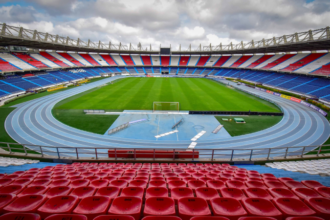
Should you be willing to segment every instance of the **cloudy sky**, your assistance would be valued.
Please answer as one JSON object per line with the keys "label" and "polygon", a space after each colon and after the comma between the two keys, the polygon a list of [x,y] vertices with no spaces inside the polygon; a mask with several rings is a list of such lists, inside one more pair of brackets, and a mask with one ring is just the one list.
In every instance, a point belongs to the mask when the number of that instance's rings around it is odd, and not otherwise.
{"label": "cloudy sky", "polygon": [[154,47],[159,47],[160,44],[165,47],[171,44],[172,48],[178,48],[180,43],[183,49],[187,48],[191,43],[194,50],[200,44],[204,45],[224,43],[257,40],[276,36],[325,27],[330,25],[330,0],[324,0],[24,0],[0,0],[0,22],[4,22],[10,25],[19,26],[44,32],[88,40],[97,41],[127,44],[131,43],[136,46],[139,42],[145,47],[150,44]]}

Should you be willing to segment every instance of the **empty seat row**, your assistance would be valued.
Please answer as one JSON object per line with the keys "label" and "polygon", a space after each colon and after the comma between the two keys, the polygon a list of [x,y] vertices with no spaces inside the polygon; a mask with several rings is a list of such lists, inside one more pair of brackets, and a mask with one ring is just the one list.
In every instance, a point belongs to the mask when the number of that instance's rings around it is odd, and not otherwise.
{"label": "empty seat row", "polygon": [[183,220],[189,220],[195,216],[223,216],[229,219],[237,219],[244,216],[253,216],[272,217],[279,220],[289,217],[302,216],[316,216],[325,219],[330,219],[330,199],[324,198],[310,198],[304,202],[295,198],[277,198],[270,201],[265,199],[255,198],[245,198],[240,201],[233,198],[212,198],[209,203],[205,200],[201,198],[189,197],[180,198],[176,207],[174,199],[167,197],[152,197],[147,199],[144,204],[141,198],[133,196],[122,196],[112,199],[106,196],[92,196],[86,197],[80,200],[75,196],[56,196],[49,199],[42,195],[28,195],[16,198],[13,194],[2,194],[0,204],[0,213],[3,214],[11,212],[36,213],[44,219],[54,214],[81,214],[86,216],[88,220],[92,220],[101,215],[128,215],[137,220],[144,216],[178,216]]}

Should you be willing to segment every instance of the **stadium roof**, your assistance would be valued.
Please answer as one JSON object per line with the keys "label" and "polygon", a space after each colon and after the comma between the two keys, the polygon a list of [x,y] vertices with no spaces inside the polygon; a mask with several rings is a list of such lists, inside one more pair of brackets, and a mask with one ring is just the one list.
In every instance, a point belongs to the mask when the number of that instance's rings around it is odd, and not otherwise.
{"label": "stadium roof", "polygon": [[[105,43],[100,41],[98,42],[85,41],[80,39],[72,39],[69,37],[64,37],[47,33],[39,32],[36,30],[31,30],[21,27],[9,26],[4,23],[0,25],[1,30],[0,39],[0,46],[10,46],[8,45],[25,46],[31,48],[50,50],[86,52],[111,53],[134,54],[159,54],[159,49],[153,50],[151,46],[149,48],[143,49],[144,47],[140,44],[136,47],[129,45]],[[192,50],[191,47],[185,50],[181,50],[181,45],[179,50],[173,51],[172,49],[172,54],[241,54],[264,53],[289,52],[296,51],[305,51],[326,50],[330,48],[330,27],[314,30],[313,30],[270,38],[257,41],[243,42],[236,44],[223,45],[220,43],[216,45],[201,46],[195,50]]]}

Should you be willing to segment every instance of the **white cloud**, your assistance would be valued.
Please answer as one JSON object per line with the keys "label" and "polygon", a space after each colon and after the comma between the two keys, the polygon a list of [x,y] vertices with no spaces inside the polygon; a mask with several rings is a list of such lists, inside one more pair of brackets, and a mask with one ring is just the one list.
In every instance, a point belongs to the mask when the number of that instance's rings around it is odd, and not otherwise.
{"label": "white cloud", "polygon": [[[245,41],[266,39],[275,36],[325,27],[330,19],[330,0],[319,0],[308,3],[304,0],[220,0],[98,0],[27,0],[12,0],[15,4],[0,7],[0,20],[14,25],[74,38],[79,38],[85,41],[89,39],[95,42],[100,41],[127,44],[131,43],[136,46],[139,42],[147,46],[151,44],[154,48],[171,44],[173,48],[177,48],[180,43],[184,49],[190,45],[195,48],[199,45],[213,45],[235,43]],[[17,2],[24,2],[21,7]]]}

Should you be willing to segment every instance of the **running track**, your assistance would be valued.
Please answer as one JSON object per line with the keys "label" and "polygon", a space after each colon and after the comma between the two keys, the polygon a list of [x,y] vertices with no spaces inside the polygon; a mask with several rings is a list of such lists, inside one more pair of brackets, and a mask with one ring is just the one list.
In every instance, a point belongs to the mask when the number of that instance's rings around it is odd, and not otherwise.
{"label": "running track", "polygon": [[[88,147],[107,148],[111,147],[128,148],[177,148],[187,149],[190,143],[189,141],[158,141],[156,142],[150,141],[114,138],[110,136],[95,134],[70,127],[56,120],[53,116],[51,111],[55,104],[66,98],[123,77],[117,76],[97,81],[92,83],[23,103],[16,106],[17,107],[7,118],[5,122],[5,129],[10,136],[19,143],[45,146],[68,147]],[[295,146],[315,146],[323,144],[328,138],[330,133],[329,121],[319,113],[309,108],[294,102],[266,93],[248,87],[242,86],[240,88],[265,98],[270,99],[279,105],[284,113],[283,119],[279,123],[272,127],[262,131],[246,135],[224,139],[199,141],[195,149],[219,149],[216,153],[228,154],[231,152],[220,149],[250,149],[273,148]],[[65,148],[61,148],[61,156],[75,154],[75,149]],[[79,149],[79,153],[93,152],[93,150]],[[106,153],[106,150],[99,150],[99,152]],[[37,150],[40,149],[30,146],[30,148]],[[274,152],[284,152],[279,149]],[[267,152],[259,150],[260,154]],[[54,149],[48,148],[51,152]]]}

